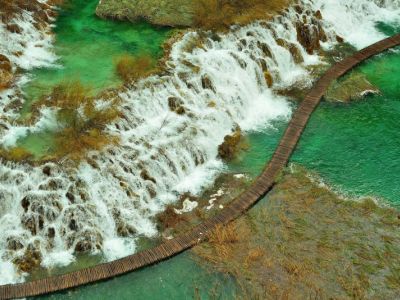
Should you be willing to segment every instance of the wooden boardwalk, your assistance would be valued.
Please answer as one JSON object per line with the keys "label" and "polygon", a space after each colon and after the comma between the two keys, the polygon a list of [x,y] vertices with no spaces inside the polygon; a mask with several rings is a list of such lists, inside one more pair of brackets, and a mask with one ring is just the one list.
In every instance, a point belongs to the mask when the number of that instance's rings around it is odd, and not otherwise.
{"label": "wooden boardwalk", "polygon": [[400,44],[400,33],[370,46],[356,53],[333,66],[325,73],[306,96],[294,114],[283,137],[272,158],[262,173],[255,181],[250,188],[237,198],[217,215],[203,222],[187,233],[170,240],[166,241],[155,247],[118,260],[59,276],[52,277],[25,283],[0,286],[0,299],[22,298],[54,292],[110,278],[151,265],[171,257],[192,247],[205,239],[208,233],[214,229],[216,225],[228,223],[240,216],[259,200],[272,188],[279,173],[287,164],[311,115],[320,102],[322,97],[331,83],[361,62],[370,57]]}

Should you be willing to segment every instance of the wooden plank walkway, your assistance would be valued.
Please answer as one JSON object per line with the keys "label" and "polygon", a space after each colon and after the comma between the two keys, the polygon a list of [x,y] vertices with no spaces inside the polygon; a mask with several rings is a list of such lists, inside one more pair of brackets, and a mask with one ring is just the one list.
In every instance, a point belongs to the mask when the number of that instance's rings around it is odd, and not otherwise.
{"label": "wooden plank walkway", "polygon": [[209,232],[213,230],[217,225],[224,225],[240,216],[271,190],[279,173],[287,164],[311,115],[320,102],[330,83],[363,61],[370,57],[400,44],[400,33],[370,46],[356,53],[333,66],[323,75],[307,95],[294,114],[272,158],[262,173],[255,181],[250,188],[237,198],[217,215],[200,224],[187,233],[170,240],[166,241],[155,247],[118,260],[59,276],[51,277],[25,283],[0,286],[0,299],[6,299],[21,298],[54,292],[110,278],[151,265],[171,257],[190,248],[204,240]]}

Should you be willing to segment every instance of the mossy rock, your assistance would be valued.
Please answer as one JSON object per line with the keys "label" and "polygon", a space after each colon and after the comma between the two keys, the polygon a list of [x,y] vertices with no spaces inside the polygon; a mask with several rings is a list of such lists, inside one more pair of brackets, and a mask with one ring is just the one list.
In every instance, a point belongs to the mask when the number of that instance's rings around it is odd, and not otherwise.
{"label": "mossy rock", "polygon": [[13,80],[14,76],[12,70],[12,66],[10,60],[5,56],[1,54],[0,55],[0,90],[7,88],[10,86]]}
{"label": "mossy rock", "polygon": [[224,142],[218,147],[218,151],[219,157],[225,160],[230,160],[234,159],[239,151],[244,148],[243,145],[244,144],[242,132],[240,128],[238,128],[230,135],[226,135],[224,139]]}
{"label": "mossy rock", "polygon": [[149,0],[101,0],[96,10],[97,15],[103,18],[108,18],[128,20],[134,22],[143,19],[153,24],[157,25],[177,27],[184,27],[191,26],[193,22],[193,1],[189,0],[185,0],[167,1],[163,0],[159,1]]}

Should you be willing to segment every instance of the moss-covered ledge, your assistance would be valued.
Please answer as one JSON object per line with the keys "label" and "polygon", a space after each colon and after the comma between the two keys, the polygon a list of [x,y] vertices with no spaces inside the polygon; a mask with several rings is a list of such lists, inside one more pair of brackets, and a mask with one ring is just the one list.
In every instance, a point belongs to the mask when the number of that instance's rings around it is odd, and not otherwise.
{"label": "moss-covered ledge", "polygon": [[96,14],[100,17],[105,18],[113,18],[121,20],[128,20],[133,22],[144,19],[153,24],[157,25],[179,27],[187,27],[192,26],[194,12],[192,0],[177,0],[173,1],[163,0],[100,0],[99,4],[96,10]]}

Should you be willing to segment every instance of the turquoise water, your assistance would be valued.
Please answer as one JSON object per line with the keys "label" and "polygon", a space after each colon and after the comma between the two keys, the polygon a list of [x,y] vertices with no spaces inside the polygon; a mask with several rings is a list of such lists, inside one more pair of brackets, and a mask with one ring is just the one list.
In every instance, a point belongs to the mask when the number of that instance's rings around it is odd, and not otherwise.
{"label": "turquoise water", "polygon": [[318,172],[331,183],[347,192],[357,195],[371,195],[384,198],[395,205],[400,205],[400,154],[400,124],[398,120],[400,113],[400,52],[392,52],[374,58],[360,66],[357,71],[364,73],[370,81],[381,89],[381,95],[370,96],[363,100],[347,104],[322,103],[312,117],[304,133],[297,150],[292,158],[292,162],[303,164],[308,168]]}
{"label": "turquoise water", "polygon": [[59,299],[65,299],[88,300],[92,299],[101,300],[116,299],[120,300],[143,299],[161,300],[170,299],[178,300],[191,299],[233,299],[234,297],[236,288],[233,281],[230,277],[202,269],[192,258],[190,253],[186,252],[172,259],[150,267],[116,278],[103,282],[74,289],[64,292],[35,298],[48,300]]}

